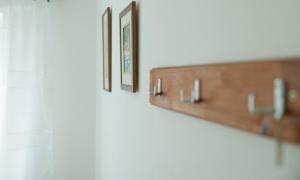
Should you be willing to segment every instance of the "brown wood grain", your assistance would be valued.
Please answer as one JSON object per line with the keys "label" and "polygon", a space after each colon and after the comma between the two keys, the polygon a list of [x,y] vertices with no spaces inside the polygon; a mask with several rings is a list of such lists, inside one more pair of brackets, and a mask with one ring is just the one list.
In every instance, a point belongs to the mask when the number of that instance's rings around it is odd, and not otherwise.
{"label": "brown wood grain", "polygon": [[[110,7],[107,7],[107,8],[103,14],[102,17],[102,38],[103,62],[103,89],[109,92],[113,91],[112,90],[112,69],[112,34],[111,36],[112,32],[111,25],[112,24],[111,11]],[[105,43],[104,39],[106,38],[104,35],[104,30],[105,24],[104,26],[105,19],[104,21],[105,15],[107,15],[107,21],[108,43],[108,48],[106,53],[108,54],[108,69],[105,70],[105,62],[104,64],[105,59],[104,54],[105,54],[104,43]],[[109,80],[109,86],[107,90],[105,87],[105,71],[108,71],[109,77],[108,82]]]}
{"label": "brown wood grain", "polygon": [[[273,105],[273,79],[280,78],[284,79],[287,88],[286,93],[287,99],[289,91],[293,90],[294,94],[300,95],[300,58],[283,59],[237,63],[202,65],[179,67],[156,68],[151,70],[150,88],[153,89],[158,77],[162,79],[162,90],[163,94],[160,96],[150,96],[150,103],[157,106],[200,118],[215,122],[254,133],[262,134],[262,124],[268,124],[271,128],[262,135],[270,137],[276,137],[275,129],[278,122],[274,119],[272,115],[260,116],[254,116],[248,112],[248,94],[252,93],[256,93],[258,107],[267,107]],[[300,97],[286,102],[286,113],[284,117],[281,121],[282,127],[281,139],[289,142],[300,143]],[[201,82],[201,95],[203,100],[201,102],[194,104],[183,103],[179,101],[179,92],[182,87],[186,96],[190,96],[191,89],[193,86],[193,82],[198,78]]]}

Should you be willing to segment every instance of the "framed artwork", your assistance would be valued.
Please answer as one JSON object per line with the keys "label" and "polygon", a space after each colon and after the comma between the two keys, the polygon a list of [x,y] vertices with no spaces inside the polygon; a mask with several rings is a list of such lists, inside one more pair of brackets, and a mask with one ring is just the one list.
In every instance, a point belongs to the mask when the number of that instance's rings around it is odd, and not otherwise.
{"label": "framed artwork", "polygon": [[136,3],[137,2],[133,1],[120,13],[120,56],[121,84],[121,88],[128,91],[135,92],[136,92],[137,88],[137,20]]}
{"label": "framed artwork", "polygon": [[103,45],[102,43],[103,49],[103,89],[107,91],[111,92],[112,87],[111,86],[111,61],[112,57],[111,48],[111,11],[109,7],[105,10],[105,11],[102,16],[102,37]]}

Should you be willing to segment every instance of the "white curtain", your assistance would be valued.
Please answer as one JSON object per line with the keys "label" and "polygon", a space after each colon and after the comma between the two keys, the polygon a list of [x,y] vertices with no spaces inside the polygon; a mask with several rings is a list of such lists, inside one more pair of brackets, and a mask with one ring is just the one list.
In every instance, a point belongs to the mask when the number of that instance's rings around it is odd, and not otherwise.
{"label": "white curtain", "polygon": [[44,94],[44,87],[45,81],[43,63],[45,60],[47,30],[48,14],[46,0],[0,0],[0,180],[48,180],[52,179],[52,128],[50,119],[47,110],[47,103]]}

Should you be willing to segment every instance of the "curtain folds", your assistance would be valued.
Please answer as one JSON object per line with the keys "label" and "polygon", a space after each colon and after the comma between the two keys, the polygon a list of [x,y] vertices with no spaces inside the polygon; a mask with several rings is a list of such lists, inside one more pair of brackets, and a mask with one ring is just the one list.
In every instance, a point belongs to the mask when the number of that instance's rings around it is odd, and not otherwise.
{"label": "curtain folds", "polygon": [[44,93],[45,89],[45,74],[43,66],[46,56],[46,35],[48,20],[48,11],[45,2],[29,0],[1,0],[0,3],[0,180],[52,180],[52,126]]}

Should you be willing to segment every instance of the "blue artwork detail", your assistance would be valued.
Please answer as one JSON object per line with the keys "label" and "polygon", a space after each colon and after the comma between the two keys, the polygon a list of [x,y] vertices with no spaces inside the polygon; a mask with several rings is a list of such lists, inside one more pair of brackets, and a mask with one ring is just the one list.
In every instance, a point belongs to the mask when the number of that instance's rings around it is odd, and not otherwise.
{"label": "blue artwork detail", "polygon": [[124,72],[127,73],[131,73],[132,71],[132,61],[131,52],[130,35],[130,24],[126,25],[123,29],[123,46],[124,62]]}

